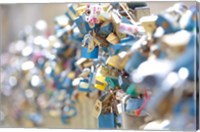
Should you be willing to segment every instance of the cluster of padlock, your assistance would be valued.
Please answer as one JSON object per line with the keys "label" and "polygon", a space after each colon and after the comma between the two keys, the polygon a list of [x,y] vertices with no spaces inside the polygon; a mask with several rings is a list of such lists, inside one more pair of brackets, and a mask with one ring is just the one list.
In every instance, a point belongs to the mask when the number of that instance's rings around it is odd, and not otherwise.
{"label": "cluster of padlock", "polygon": [[56,109],[53,113],[58,109],[63,123],[70,118],[75,116],[77,112],[74,106],[74,96],[77,91],[87,93],[88,96],[95,92],[99,92],[99,97],[94,106],[91,114],[98,119],[98,127],[101,129],[111,129],[115,128],[126,129],[167,129],[188,130],[195,129],[196,119],[195,121],[196,112],[195,95],[198,82],[197,65],[199,60],[198,55],[198,41],[196,36],[199,31],[196,12],[198,12],[196,6],[188,7],[182,3],[178,3],[164,11],[158,14],[150,14],[150,8],[144,3],[139,2],[134,3],[73,4],[69,4],[65,16],[59,16],[55,18],[55,35],[48,38],[41,36],[36,36],[33,42],[37,46],[32,49],[31,53],[25,53],[31,50],[26,47],[23,54],[30,60],[26,62],[28,66],[34,65],[41,72],[36,77],[37,70],[32,69],[28,72],[33,80],[37,80],[44,83],[39,83],[35,86],[29,81],[32,87],[39,87],[49,89],[46,87],[55,87],[53,95],[48,95],[49,101],[45,108],[49,110]]}

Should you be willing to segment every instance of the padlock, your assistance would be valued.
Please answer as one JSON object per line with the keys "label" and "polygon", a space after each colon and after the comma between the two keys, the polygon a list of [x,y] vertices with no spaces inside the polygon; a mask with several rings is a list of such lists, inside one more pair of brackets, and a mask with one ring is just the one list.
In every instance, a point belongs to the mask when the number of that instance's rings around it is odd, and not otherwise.
{"label": "padlock", "polygon": [[98,128],[101,129],[114,129],[116,126],[115,116],[114,113],[107,113],[105,114],[101,113],[98,118]]}
{"label": "padlock", "polygon": [[158,17],[156,23],[157,27],[159,27],[159,26],[163,28],[164,30],[164,34],[174,33],[175,32],[180,30],[180,28],[177,22],[175,21],[174,20],[171,15],[167,14],[161,14],[163,15],[158,15]]}
{"label": "padlock", "polygon": [[125,71],[128,73],[130,73],[135,69],[143,62],[147,60],[148,59],[144,56],[138,51],[136,51],[132,56],[130,59],[127,63],[125,67]]}
{"label": "padlock", "polygon": [[126,37],[126,34],[123,34],[119,32],[119,24],[121,23],[121,19],[119,17],[116,13],[112,13],[111,16],[112,23],[114,28],[114,30],[119,38],[121,39]]}
{"label": "padlock", "polygon": [[158,17],[156,15],[154,16],[150,16],[142,17],[140,20],[141,25],[144,27],[146,33],[147,33],[149,40],[151,40],[153,36],[153,34],[155,31],[157,27],[156,22]]}
{"label": "padlock", "polygon": [[106,38],[106,40],[110,43],[114,45],[119,43],[120,41],[118,37],[115,33],[113,33],[113,32],[109,34]]}
{"label": "padlock", "polygon": [[136,90],[136,84],[132,83],[131,86],[130,84],[126,91],[127,94],[132,97],[137,97],[138,96],[138,92]]}
{"label": "padlock", "polygon": [[89,25],[85,20],[84,17],[86,16],[84,14],[80,16],[76,19],[75,18],[75,22],[81,33],[82,34],[84,35],[88,33],[91,29]]}
{"label": "padlock", "polygon": [[100,25],[102,26],[100,26],[98,31],[97,34],[103,37],[107,37],[113,30],[113,26],[112,23],[108,22],[104,22],[104,23]]}
{"label": "padlock", "polygon": [[88,79],[84,79],[80,81],[78,88],[79,91],[86,92],[90,92],[91,91],[90,88],[89,80]]}
{"label": "padlock", "polygon": [[128,87],[130,83],[129,79],[121,76],[119,76],[118,79],[118,83],[121,89],[122,88],[125,92]]}
{"label": "padlock", "polygon": [[106,79],[105,79],[107,83],[111,88],[115,88],[119,86],[118,81],[118,79],[114,77],[106,77]]}
{"label": "padlock", "polygon": [[97,45],[98,45],[102,47],[106,47],[110,44],[105,40],[105,38],[97,34],[93,31],[91,34],[92,34],[93,40],[96,46]]}
{"label": "padlock", "polygon": [[93,65],[93,61],[85,58],[81,58],[75,62],[75,65],[79,67],[81,69],[83,69],[89,67]]}
{"label": "padlock", "polygon": [[109,51],[108,52],[110,56],[115,55],[123,51],[127,51],[131,48],[132,44],[138,39],[136,39],[132,37],[129,37],[121,39],[120,43],[113,45],[109,45]]}
{"label": "padlock", "polygon": [[120,70],[123,68],[121,68],[119,62],[120,64],[121,58],[117,55],[113,55],[115,56],[111,56],[107,59],[106,64],[108,64],[108,65]]}
{"label": "padlock", "polygon": [[[127,95],[123,97],[122,102],[122,114],[121,112],[122,120],[122,128],[125,129],[139,129],[139,127],[145,123],[144,119],[146,115],[147,114],[141,114],[140,116],[136,116],[136,115],[132,113],[132,110],[136,110],[137,109],[142,105],[140,100],[130,100],[128,99],[131,99],[129,95]],[[129,105],[127,108],[128,103],[127,105],[127,102],[129,100]]]}
{"label": "padlock", "polygon": [[105,77],[101,75],[97,75],[99,76],[95,76],[95,85],[94,83],[95,88],[100,89],[98,90],[104,91],[107,85],[106,80],[105,82]]}
{"label": "padlock", "polygon": [[94,50],[89,53],[88,52],[88,48],[87,48],[83,46],[82,45],[81,52],[83,58],[93,59],[98,58],[99,47],[97,45],[94,49]]}
{"label": "padlock", "polygon": [[73,4],[74,5],[70,4],[65,14],[68,18],[70,18],[71,21],[73,21],[77,18],[76,11],[77,5]]}

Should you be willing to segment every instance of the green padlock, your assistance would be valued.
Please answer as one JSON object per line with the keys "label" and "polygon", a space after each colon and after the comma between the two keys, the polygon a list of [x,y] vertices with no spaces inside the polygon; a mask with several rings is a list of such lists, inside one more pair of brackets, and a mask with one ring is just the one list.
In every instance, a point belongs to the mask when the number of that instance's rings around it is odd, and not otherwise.
{"label": "green padlock", "polygon": [[118,86],[119,86],[118,79],[119,78],[110,77],[106,77],[106,81],[110,87],[114,88]]}
{"label": "green padlock", "polygon": [[127,94],[133,97],[137,97],[138,96],[138,92],[136,90],[136,86],[133,82],[127,89],[126,92]]}

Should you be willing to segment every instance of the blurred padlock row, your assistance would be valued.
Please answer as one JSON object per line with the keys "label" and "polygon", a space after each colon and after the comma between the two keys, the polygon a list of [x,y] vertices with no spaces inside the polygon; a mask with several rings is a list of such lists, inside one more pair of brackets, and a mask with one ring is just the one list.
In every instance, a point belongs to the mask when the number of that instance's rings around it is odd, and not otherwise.
{"label": "blurred padlock row", "polygon": [[[17,122],[21,121],[22,116],[26,116],[32,125],[40,128],[44,121],[44,115],[43,110],[53,117],[59,117],[61,122],[65,125],[70,125],[70,120],[78,116],[80,111],[84,111],[85,107],[79,108],[76,107],[77,102],[83,102],[80,96],[84,97],[95,102],[89,112],[97,121],[97,128],[101,129],[168,130],[195,130],[197,121],[196,116],[199,110],[196,106],[196,95],[199,94],[197,88],[199,81],[198,70],[199,56],[197,35],[199,31],[197,13],[197,9],[195,5],[189,7],[183,3],[177,3],[157,14],[151,14],[150,10],[147,4],[143,2],[132,2],[130,3],[120,3],[68,4],[66,10],[65,15],[58,16],[54,19],[55,25],[55,33],[51,35],[46,34],[47,23],[41,20],[37,22],[35,28],[30,27],[26,27],[21,34],[20,39],[9,46],[9,50],[1,54],[2,63],[1,64],[2,87],[1,94],[9,99],[10,109],[13,109],[12,115]],[[83,117],[87,120],[87,114]]]}

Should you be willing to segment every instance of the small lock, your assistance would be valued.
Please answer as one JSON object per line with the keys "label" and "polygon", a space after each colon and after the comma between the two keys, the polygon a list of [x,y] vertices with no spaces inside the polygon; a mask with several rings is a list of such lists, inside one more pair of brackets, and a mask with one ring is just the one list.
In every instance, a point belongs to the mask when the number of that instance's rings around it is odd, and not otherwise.
{"label": "small lock", "polygon": [[73,21],[77,18],[76,14],[76,10],[75,10],[77,7],[78,6],[74,4],[70,4],[65,14],[68,18],[70,18],[71,21]]}
{"label": "small lock", "polygon": [[108,64],[108,65],[120,70],[123,68],[121,68],[119,63],[121,62],[121,58],[117,55],[113,55],[115,56],[111,56],[107,59],[106,64]]}
{"label": "small lock", "polygon": [[132,83],[131,86],[130,84],[126,91],[126,93],[132,97],[137,97],[138,96],[138,92],[136,90],[136,84]]}
{"label": "small lock", "polygon": [[93,38],[93,40],[96,46],[97,45],[102,47],[106,47],[110,44],[104,39],[106,38],[102,37],[99,35],[93,32],[92,34]]}
{"label": "small lock", "polygon": [[80,81],[78,88],[79,91],[86,92],[90,92],[91,91],[90,88],[89,80],[88,79],[84,79]]}
{"label": "small lock", "polygon": [[98,58],[99,47],[98,46],[94,48],[94,50],[89,53],[88,52],[88,48],[83,46],[82,47],[81,54],[83,58],[93,59]]}
{"label": "small lock", "polygon": [[122,88],[125,92],[128,87],[130,83],[129,79],[121,76],[119,76],[118,79],[118,83],[121,88]]}
{"label": "small lock", "polygon": [[84,35],[88,33],[91,29],[89,25],[85,20],[84,17],[85,17],[84,14],[75,19],[75,22],[81,33],[82,34]]}
{"label": "small lock", "polygon": [[119,86],[118,81],[118,79],[113,77],[106,77],[106,81],[109,86],[113,88],[117,88],[115,87]]}
{"label": "small lock", "polygon": [[109,35],[113,30],[113,26],[112,23],[108,22],[105,22],[102,24],[101,25],[99,28],[99,32],[98,30],[97,34],[103,37],[105,37]]}
{"label": "small lock", "polygon": [[118,37],[115,33],[114,34],[113,32],[109,34],[106,38],[106,39],[109,43],[114,44],[114,45],[119,43],[120,41]]}
{"label": "small lock", "polygon": [[101,113],[98,118],[98,127],[101,129],[114,129],[116,126],[115,116],[114,113],[107,113],[105,114]]}
{"label": "small lock", "polygon": [[136,41],[136,39],[132,37],[128,37],[121,39],[121,41],[117,44],[113,45],[109,45],[109,51],[108,52],[110,56],[118,54],[123,51],[127,51],[131,48],[132,44]]}
{"label": "small lock", "polygon": [[141,25],[144,27],[145,31],[150,39],[152,38],[153,34],[155,31],[157,27],[156,22],[158,17],[156,16],[144,16],[146,17],[142,17],[140,20]]}
{"label": "small lock", "polygon": [[81,58],[75,62],[75,65],[79,67],[81,70],[85,68],[87,68],[93,65],[93,61],[85,58]]}
{"label": "small lock", "polygon": [[119,26],[121,22],[121,20],[117,14],[116,13],[112,13],[111,16],[112,23],[114,27],[114,30],[119,38],[121,39],[126,37],[126,34],[120,33],[119,30]]}
{"label": "small lock", "polygon": [[107,85],[107,81],[106,83],[105,78],[104,76],[96,76],[95,79],[95,86],[94,84],[95,88],[96,88],[102,91],[104,91]]}

